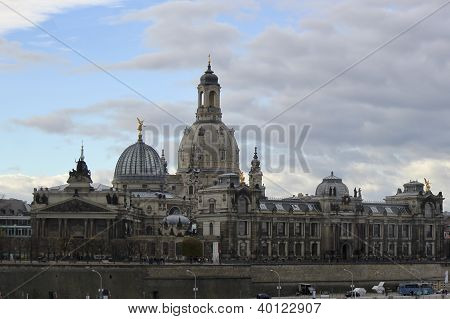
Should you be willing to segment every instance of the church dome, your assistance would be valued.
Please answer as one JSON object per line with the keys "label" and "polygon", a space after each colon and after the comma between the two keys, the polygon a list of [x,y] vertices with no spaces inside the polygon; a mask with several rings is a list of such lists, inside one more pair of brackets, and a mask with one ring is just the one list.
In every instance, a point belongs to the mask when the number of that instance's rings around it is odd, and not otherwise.
{"label": "church dome", "polygon": [[349,191],[347,186],[343,183],[341,178],[335,176],[333,172],[331,172],[331,175],[324,178],[322,182],[317,186],[315,195],[318,196],[331,196],[329,195],[334,196],[339,198],[349,194]]}
{"label": "church dome", "polygon": [[215,72],[212,71],[210,63],[208,63],[208,67],[204,74],[201,76],[200,80],[200,84],[205,85],[217,85],[218,83],[218,76],[213,73]]}
{"label": "church dome", "polygon": [[229,173],[234,173],[239,174],[239,149],[234,135],[234,131],[229,129],[223,122],[197,122],[185,130],[184,135],[181,141],[178,152],[178,172],[186,172],[192,169],[199,169],[204,172],[213,172],[218,174]]}
{"label": "church dome", "polygon": [[116,165],[113,183],[118,183],[140,181],[162,180],[165,174],[164,164],[159,155],[153,148],[146,144],[140,139],[138,142],[126,148],[121,155]]}

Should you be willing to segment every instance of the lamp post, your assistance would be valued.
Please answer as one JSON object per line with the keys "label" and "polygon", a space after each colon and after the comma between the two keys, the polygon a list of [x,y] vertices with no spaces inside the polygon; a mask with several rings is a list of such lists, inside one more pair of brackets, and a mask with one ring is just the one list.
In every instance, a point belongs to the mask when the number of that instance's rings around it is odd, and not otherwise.
{"label": "lamp post", "polygon": [[344,268],[343,270],[349,273],[350,273],[351,277],[351,295],[354,299],[355,296],[354,295],[354,280],[353,273],[350,271]]}
{"label": "lamp post", "polygon": [[280,297],[282,287],[281,286],[281,281],[280,276],[278,272],[272,269],[270,269],[270,272],[275,273],[278,277],[278,284],[277,288],[278,292],[278,297]]}
{"label": "lamp post", "polygon": [[194,289],[193,287],[194,295],[194,299],[196,299],[197,295],[198,288],[197,287],[197,277],[195,273],[188,269],[187,271],[186,269],[186,272],[194,276]]}
{"label": "lamp post", "polygon": [[99,276],[100,282],[100,286],[99,293],[102,293],[103,291],[103,281],[102,277],[100,273],[94,269],[87,267],[85,268],[95,273]]}

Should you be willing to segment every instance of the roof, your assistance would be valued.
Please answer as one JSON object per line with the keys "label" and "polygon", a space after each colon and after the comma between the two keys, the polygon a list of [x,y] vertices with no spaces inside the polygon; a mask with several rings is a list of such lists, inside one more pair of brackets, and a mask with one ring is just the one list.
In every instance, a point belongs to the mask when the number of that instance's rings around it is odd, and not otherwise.
{"label": "roof", "polygon": [[261,211],[266,211],[289,212],[320,212],[321,210],[320,204],[317,202],[301,202],[290,203],[283,201],[265,201],[260,203],[259,207]]}
{"label": "roof", "polygon": [[25,202],[21,200],[15,199],[0,199],[0,215],[4,215],[5,214],[18,216],[21,215],[28,215],[31,209],[29,205]]}
{"label": "roof", "polygon": [[408,205],[396,205],[381,203],[376,203],[364,202],[363,205],[363,209],[365,213],[370,214],[375,214],[384,215],[384,214],[396,216],[396,215],[405,214],[409,214],[411,213],[409,209]]}

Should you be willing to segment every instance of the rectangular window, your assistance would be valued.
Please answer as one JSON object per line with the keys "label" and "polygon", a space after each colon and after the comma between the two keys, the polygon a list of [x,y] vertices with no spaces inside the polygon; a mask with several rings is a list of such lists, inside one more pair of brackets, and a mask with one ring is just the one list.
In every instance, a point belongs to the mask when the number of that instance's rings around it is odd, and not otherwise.
{"label": "rectangular window", "polygon": [[389,224],[388,227],[388,237],[391,238],[396,238],[396,225],[394,224]]}
{"label": "rectangular window", "polygon": [[296,223],[295,224],[295,235],[298,236],[302,237],[304,236],[303,227],[303,223],[298,222]]}
{"label": "rectangular window", "polygon": [[283,222],[279,222],[278,224],[277,222],[277,234],[280,236],[285,236],[286,234],[286,229],[285,225],[287,225]]}
{"label": "rectangular window", "polygon": [[396,255],[395,250],[395,243],[389,243],[388,246],[388,254],[392,256],[395,256]]}
{"label": "rectangular window", "polygon": [[318,223],[311,223],[310,226],[310,236],[313,237],[318,237],[320,235],[319,232],[319,227]]}
{"label": "rectangular window", "polygon": [[247,221],[240,221],[239,224],[238,233],[240,236],[244,236],[248,235],[247,226]]}
{"label": "rectangular window", "polygon": [[434,255],[434,247],[433,243],[426,243],[426,256],[429,257],[435,256]]}
{"label": "rectangular window", "polygon": [[341,228],[341,236],[344,237],[352,237],[353,232],[352,229],[352,223],[342,223]]}
{"label": "rectangular window", "polygon": [[295,255],[298,256],[303,256],[303,243],[295,243]]}
{"label": "rectangular window", "polygon": [[402,238],[405,239],[409,239],[410,237],[410,225],[405,224],[403,225],[402,226]]}
{"label": "rectangular window", "polygon": [[270,222],[262,222],[261,225],[261,235],[266,236],[270,236],[270,231],[271,227]]}
{"label": "rectangular window", "polygon": [[410,256],[410,243],[403,243],[402,246],[402,255],[405,256]]}
{"label": "rectangular window", "polygon": [[433,239],[433,225],[425,225],[425,235],[427,239]]}
{"label": "rectangular window", "polygon": [[381,238],[381,224],[373,224],[373,237],[376,238]]}

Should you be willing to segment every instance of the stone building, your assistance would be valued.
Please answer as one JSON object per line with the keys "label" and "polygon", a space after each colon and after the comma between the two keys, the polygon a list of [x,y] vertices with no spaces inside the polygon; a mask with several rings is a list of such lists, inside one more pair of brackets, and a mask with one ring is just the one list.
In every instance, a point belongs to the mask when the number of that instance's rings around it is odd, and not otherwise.
{"label": "stone building", "polygon": [[[230,260],[285,261],[323,260],[332,261],[353,259],[364,260],[399,259],[416,260],[425,258],[439,260],[447,258],[444,238],[443,193],[433,194],[428,186],[413,180],[407,183],[394,195],[388,196],[380,203],[364,201],[361,189],[354,188],[353,193],[333,171],[319,183],[314,195],[301,195],[279,199],[270,199],[266,195],[261,164],[256,148],[246,184],[244,173],[240,171],[239,150],[233,131],[222,122],[222,114],[219,82],[209,63],[207,69],[200,79],[195,122],[184,131],[178,150],[178,168],[175,174],[168,174],[166,159],[162,150],[161,155],[142,139],[142,120],[138,122],[138,141],[124,150],[118,160],[111,186],[94,184],[84,158],[83,147],[76,169],[70,172],[67,184],[59,187],[35,189],[32,207],[33,235],[36,241],[54,238],[100,239],[106,242],[112,255],[143,256],[171,260],[182,259],[181,247],[184,237],[196,237],[203,245],[204,257],[215,262]],[[126,246],[121,253],[115,253],[114,242]],[[130,248],[131,241],[136,245]]]}

